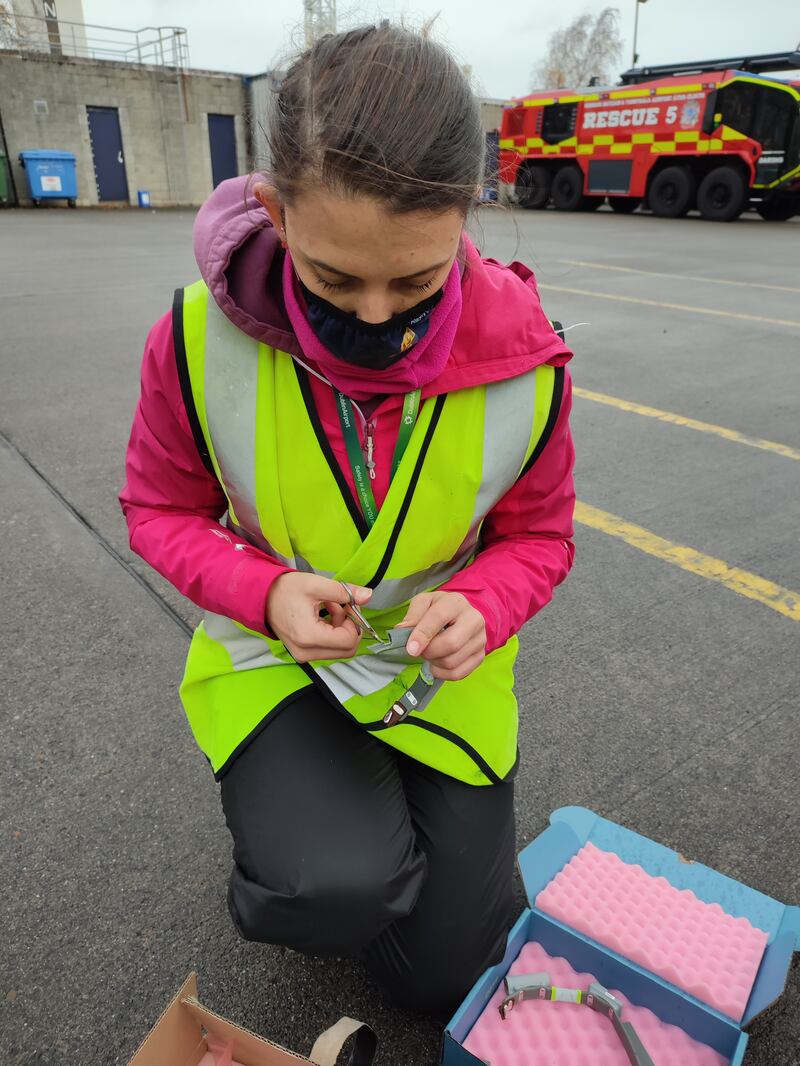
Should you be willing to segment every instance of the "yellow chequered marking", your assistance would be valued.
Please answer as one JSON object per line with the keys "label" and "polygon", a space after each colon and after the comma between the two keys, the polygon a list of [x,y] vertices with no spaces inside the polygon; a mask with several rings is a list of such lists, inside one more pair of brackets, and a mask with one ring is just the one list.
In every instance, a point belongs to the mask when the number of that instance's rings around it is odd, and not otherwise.
{"label": "yellow chequered marking", "polygon": [[579,144],[577,147],[577,154],[592,154],[595,150],[594,145],[588,144]]}
{"label": "yellow chequered marking", "polygon": [[709,150],[713,151],[716,150],[720,150],[724,147],[722,139],[712,138],[709,143]]}
{"label": "yellow chequered marking", "polygon": [[542,138],[533,137],[527,138],[526,142],[527,146],[532,147],[542,147],[545,143]]}
{"label": "yellow chequered marking", "polygon": [[674,543],[618,516],[579,501],[575,505],[575,521],[581,524],[618,538],[641,551],[709,580],[719,583],[742,596],[755,600],[794,621],[800,621],[800,594],[750,572],[730,565],[722,560],[705,554],[691,547]]}
{"label": "yellow chequered marking", "polygon": [[613,135],[600,134],[593,136],[593,145],[609,145],[614,143],[614,139]]}
{"label": "yellow chequered marking", "polygon": [[655,140],[655,133],[634,133],[632,137],[632,142],[635,144],[652,144]]}
{"label": "yellow chequered marking", "polygon": [[633,146],[631,142],[620,142],[611,144],[611,154],[628,154],[632,152]]}
{"label": "yellow chequered marking", "polygon": [[676,131],[675,136],[675,142],[697,142],[700,138],[700,131]]}
{"label": "yellow chequered marking", "polygon": [[703,90],[702,84],[689,84],[687,85],[682,85],[659,87],[656,90],[656,95],[670,95],[679,93],[694,92],[699,92]]}
{"label": "yellow chequered marking", "polygon": [[561,150],[559,145],[544,145],[541,150],[543,154],[558,154]]}
{"label": "yellow chequered marking", "polygon": [[649,417],[665,422],[700,432],[716,435],[728,441],[764,450],[800,462],[800,450],[780,443],[758,438],[754,438],[729,428],[705,422],[616,397],[586,389],[573,385],[573,394],[578,397],[609,406],[631,413]]}
{"label": "yellow chequered marking", "polygon": [[577,143],[577,137],[573,136],[564,140],[560,142],[560,148],[574,147]]}
{"label": "yellow chequered marking", "polygon": [[498,144],[500,149],[513,149],[516,147],[513,139],[504,138],[499,140]]}
{"label": "yellow chequered marking", "polygon": [[555,102],[554,98],[544,98],[542,99],[524,100],[524,106],[528,107],[541,106],[545,106],[553,104]]}
{"label": "yellow chequered marking", "polygon": [[670,152],[675,150],[675,141],[654,141],[651,146],[651,152],[655,153],[660,152]]}
{"label": "yellow chequered marking", "polygon": [[723,127],[721,131],[722,139],[725,140],[743,140],[747,139],[747,135],[728,127]]}
{"label": "yellow chequered marking", "polygon": [[609,99],[625,99],[640,98],[645,99],[650,96],[649,90],[643,90],[640,88],[633,89],[617,90],[609,93]]}

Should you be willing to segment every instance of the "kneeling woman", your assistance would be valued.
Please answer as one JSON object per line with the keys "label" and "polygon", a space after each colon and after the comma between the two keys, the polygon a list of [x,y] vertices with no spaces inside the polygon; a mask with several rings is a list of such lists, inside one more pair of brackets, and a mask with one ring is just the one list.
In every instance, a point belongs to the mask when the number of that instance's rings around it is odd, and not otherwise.
{"label": "kneeling woman", "polygon": [[483,175],[484,139],[475,98],[453,58],[426,37],[383,24],[324,38],[290,67],[270,118],[271,173],[222,183],[198,215],[193,242],[203,280],[177,292],[172,313],[154,325],[147,342],[122,499],[133,549],[207,613],[193,638],[181,694],[194,735],[214,770],[234,848],[228,908],[243,937],[319,954],[357,954],[400,1007],[449,1012],[484,968],[500,959],[513,915],[513,783],[518,761],[513,668],[519,627],[548,602],[572,564],[573,452],[569,431],[568,351],[543,315],[531,271],[480,257],[463,230]]}

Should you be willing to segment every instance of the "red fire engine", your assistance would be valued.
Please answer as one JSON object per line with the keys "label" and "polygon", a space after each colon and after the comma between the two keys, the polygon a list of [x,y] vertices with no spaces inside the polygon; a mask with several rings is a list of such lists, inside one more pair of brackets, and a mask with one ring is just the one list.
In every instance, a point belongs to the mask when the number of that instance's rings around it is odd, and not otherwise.
{"label": "red fire engine", "polygon": [[800,52],[740,59],[725,60],[632,70],[623,75],[621,87],[546,91],[512,101],[504,111],[500,134],[499,180],[523,208],[542,209],[550,202],[559,210],[593,210],[607,200],[615,212],[630,213],[642,203],[658,216],[679,217],[696,207],[704,218],[720,221],[734,220],[750,205],[769,221],[785,220],[800,212],[800,82],[764,77],[758,69],[785,70],[800,68]]}

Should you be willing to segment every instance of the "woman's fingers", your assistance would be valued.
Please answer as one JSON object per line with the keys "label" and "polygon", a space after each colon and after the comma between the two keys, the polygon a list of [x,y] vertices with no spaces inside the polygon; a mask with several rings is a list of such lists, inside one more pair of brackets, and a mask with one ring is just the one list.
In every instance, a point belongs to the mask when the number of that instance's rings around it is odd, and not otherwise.
{"label": "woman's fingers", "polygon": [[343,606],[336,602],[332,601],[328,601],[324,604],[329,616],[328,622],[334,626],[340,626],[347,620],[348,616]]}
{"label": "woman's fingers", "polygon": [[479,637],[483,628],[481,618],[476,619],[465,613],[459,616],[453,623],[443,630],[431,640],[424,652],[424,657],[430,662],[434,662],[463,651],[465,647]]}
{"label": "woman's fingers", "polygon": [[479,635],[473,637],[454,652],[440,657],[428,659],[430,666],[446,670],[457,669],[466,661],[477,655],[485,656],[485,638]]}
{"label": "woman's fingers", "polygon": [[438,598],[431,596],[427,608],[421,596],[419,604],[412,600],[404,624],[413,623],[414,627],[407,643],[407,649],[410,655],[428,657],[426,649],[433,640],[444,628],[457,619],[462,609],[462,604],[467,602],[457,594],[445,594]]}
{"label": "woman's fingers", "polygon": [[[348,603],[348,598],[344,583],[336,580],[316,575],[305,575],[307,579],[305,591],[307,595],[317,598],[320,603],[331,601],[343,604]],[[351,590],[357,605],[366,604],[372,596],[372,590],[361,586],[351,584],[346,587]]]}
{"label": "woman's fingers", "polygon": [[348,618],[341,625],[335,626],[328,620],[317,618],[317,626],[310,632],[304,632],[294,639],[287,639],[285,642],[293,657],[299,662],[353,657],[358,647],[360,638],[360,633],[354,622]]}
{"label": "woman's fingers", "polygon": [[485,656],[482,650],[478,653],[473,655],[465,661],[459,666],[453,669],[448,669],[435,665],[431,664],[431,674],[437,679],[455,681],[462,680],[475,670],[481,663]]}

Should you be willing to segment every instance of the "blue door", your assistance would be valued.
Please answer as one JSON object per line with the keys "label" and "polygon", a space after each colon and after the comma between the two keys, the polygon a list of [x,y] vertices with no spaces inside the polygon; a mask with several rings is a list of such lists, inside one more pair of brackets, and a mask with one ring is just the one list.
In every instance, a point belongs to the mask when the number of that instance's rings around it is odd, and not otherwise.
{"label": "blue door", "polygon": [[238,175],[238,170],[234,121],[234,117],[230,115],[212,114],[208,113],[208,123],[213,185],[215,189],[220,182]]}
{"label": "blue door", "polygon": [[123,154],[118,112],[116,108],[87,106],[87,114],[99,201],[129,201],[128,186]]}

